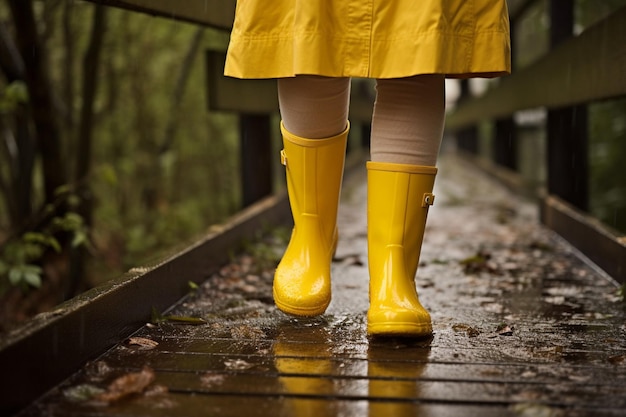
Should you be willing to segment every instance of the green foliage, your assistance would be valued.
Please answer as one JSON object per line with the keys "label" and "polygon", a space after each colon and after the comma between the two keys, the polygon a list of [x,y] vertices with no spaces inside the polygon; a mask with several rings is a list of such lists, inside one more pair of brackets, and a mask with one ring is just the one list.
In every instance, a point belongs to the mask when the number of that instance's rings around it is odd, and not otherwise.
{"label": "green foliage", "polygon": [[27,231],[17,238],[11,239],[0,247],[0,295],[10,287],[18,287],[25,291],[41,287],[44,276],[41,261],[47,251],[61,252],[62,248],[57,236],[61,233],[68,233],[71,237],[71,247],[77,247],[88,243],[88,231],[83,219],[80,215],[69,211],[63,217],[56,216],[40,231]]}
{"label": "green foliage", "polygon": [[[239,199],[236,116],[209,113],[206,108],[205,76],[202,53],[196,57],[187,83],[188,87],[176,111],[177,129],[171,144],[165,138],[166,129],[172,110],[172,96],[182,61],[196,28],[192,25],[111,9],[103,71],[109,74],[107,84],[103,87],[100,102],[105,112],[95,133],[94,166],[91,184],[97,202],[93,219],[94,239],[101,256],[96,265],[101,276],[98,281],[153,259],[165,250],[197,236],[238,209]],[[224,44],[226,38],[220,33],[207,30],[204,37],[206,46]]]}
{"label": "green foliage", "polygon": [[13,82],[5,87],[3,91],[0,94],[0,113],[4,114],[13,112],[18,105],[28,103],[28,93],[26,84],[22,81],[13,81]]}
{"label": "green foliage", "polygon": [[[64,151],[69,175],[77,159],[88,158],[93,162],[85,186],[90,190],[93,213],[88,219],[92,255],[96,256],[89,261],[86,286],[95,285],[130,268],[152,260],[171,247],[193,239],[239,209],[238,144],[237,119],[235,115],[209,113],[206,107],[206,79],[203,51],[207,49],[225,49],[229,33],[206,28],[202,43],[192,64],[186,90],[179,102],[173,103],[173,96],[184,59],[198,26],[109,7],[94,111],[92,155],[77,155],[77,131],[81,115],[83,64],[91,30],[93,4],[85,2],[34,2],[35,10],[46,53],[46,64],[60,113],[55,115],[60,125]],[[49,223],[51,236],[70,232],[72,245],[87,244],[86,221],[73,213]],[[18,82],[4,87],[0,95],[0,113],[9,112],[28,100],[26,84]],[[45,211],[41,171],[41,160],[36,160],[33,195],[34,212]],[[21,256],[30,260],[7,259],[4,251],[0,254],[5,270],[23,271],[22,265],[38,265],[37,256]],[[0,207],[0,242],[15,233],[16,226],[9,223],[9,214]],[[40,249],[57,250],[46,233],[40,233],[39,241],[28,243]],[[171,114],[175,116],[176,126],[173,137],[167,138],[166,133]],[[57,190],[58,196],[73,199],[71,189],[78,184],[70,184],[67,188]],[[19,274],[21,283],[34,282],[32,269]],[[11,240],[10,244],[27,251],[20,236]],[[11,25],[7,7],[0,4],[0,15]],[[0,174],[8,178],[8,163],[0,167]],[[0,281],[8,285],[8,272],[4,272]],[[77,202],[68,200],[68,206],[75,208]]]}

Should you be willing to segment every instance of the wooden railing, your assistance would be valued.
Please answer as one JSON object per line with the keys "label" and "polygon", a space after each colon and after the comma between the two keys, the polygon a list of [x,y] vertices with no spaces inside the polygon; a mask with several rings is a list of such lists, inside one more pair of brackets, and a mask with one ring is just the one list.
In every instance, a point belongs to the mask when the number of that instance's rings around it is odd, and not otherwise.
{"label": "wooden railing", "polygon": [[162,17],[184,21],[204,26],[222,29],[230,29],[233,23],[236,4],[236,0],[128,0],[87,0],[97,3]]}
{"label": "wooden railing", "polygon": [[[543,107],[547,113],[547,148],[536,154],[547,154],[547,167],[546,189],[541,192],[542,221],[570,242],[610,275],[621,282],[626,282],[626,246],[620,234],[599,222],[587,213],[589,199],[588,184],[589,173],[586,105],[591,102],[626,96],[626,7],[619,9],[577,36],[573,36],[574,1],[551,0],[550,51],[533,64],[506,77],[480,97],[462,97],[458,108],[447,118],[447,131],[456,133],[465,149],[476,151],[477,125],[492,120],[494,127],[492,158],[501,167],[516,170],[515,142],[518,129],[513,119],[515,112]],[[511,1],[512,42],[515,46],[515,29],[517,21],[534,1]]]}

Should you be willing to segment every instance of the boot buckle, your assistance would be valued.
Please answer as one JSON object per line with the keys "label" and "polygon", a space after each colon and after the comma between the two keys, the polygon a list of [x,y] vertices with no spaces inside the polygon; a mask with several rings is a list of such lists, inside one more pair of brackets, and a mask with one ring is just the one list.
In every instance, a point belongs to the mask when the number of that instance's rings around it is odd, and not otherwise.
{"label": "boot buckle", "polygon": [[431,193],[425,193],[423,197],[422,203],[422,207],[424,207],[425,208],[434,204],[435,195]]}
{"label": "boot buckle", "polygon": [[280,152],[280,156],[281,164],[285,166],[287,166],[287,157],[284,149],[283,148]]}

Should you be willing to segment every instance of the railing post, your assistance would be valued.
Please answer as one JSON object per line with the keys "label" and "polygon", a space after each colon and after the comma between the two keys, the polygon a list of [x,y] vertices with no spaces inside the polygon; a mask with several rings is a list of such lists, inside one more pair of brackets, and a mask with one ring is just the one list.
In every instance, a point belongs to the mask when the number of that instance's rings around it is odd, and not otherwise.
{"label": "railing post", "polygon": [[[547,119],[547,138],[548,144],[547,155],[548,159],[547,164],[548,176],[547,183],[548,193],[558,196],[581,210],[586,211],[588,207],[588,156],[587,123],[587,105],[580,105],[553,109],[549,109]],[[550,44],[552,49],[572,35],[574,24],[574,0],[550,0]]]}
{"label": "railing post", "polygon": [[[517,131],[516,124],[512,114],[506,117],[495,120],[495,137],[493,143],[493,157],[495,162],[499,165],[510,169],[516,171],[518,168]],[[511,62],[511,68],[516,69],[516,60],[515,49],[517,41],[516,23],[516,19],[511,19],[510,24]]]}
{"label": "railing post", "polygon": [[[476,125],[472,125],[462,129],[457,134],[457,146],[464,151],[472,154],[477,155],[479,151],[478,142],[478,129]],[[458,102],[459,106],[463,101],[471,99],[471,94],[469,86],[469,82],[466,78],[460,81],[460,94]]]}
{"label": "railing post", "polygon": [[513,170],[517,170],[517,140],[516,126],[513,117],[508,117],[495,120],[495,139],[493,143],[494,160],[499,165]]}
{"label": "railing post", "polygon": [[271,142],[271,133],[270,116],[263,114],[240,114],[240,151],[242,190],[242,206],[247,207],[262,198],[272,193]]}

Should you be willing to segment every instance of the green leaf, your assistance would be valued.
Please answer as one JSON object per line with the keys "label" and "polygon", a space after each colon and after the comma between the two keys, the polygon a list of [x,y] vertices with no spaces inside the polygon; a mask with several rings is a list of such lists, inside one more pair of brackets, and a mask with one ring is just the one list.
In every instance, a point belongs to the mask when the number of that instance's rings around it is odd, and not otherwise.
{"label": "green leaf", "polygon": [[66,184],[58,187],[54,190],[54,194],[55,196],[59,196],[70,192],[71,190],[71,188],[69,184]]}
{"label": "green leaf", "polygon": [[115,169],[112,164],[103,164],[100,168],[100,176],[104,182],[112,186],[117,186],[119,181],[118,180],[118,176]]}
{"label": "green leaf", "polygon": [[206,324],[206,321],[202,318],[199,317],[185,316],[168,315],[163,317],[165,320],[178,323],[193,325],[199,325]]}
{"label": "green leaf", "polygon": [[58,240],[54,237],[53,236],[49,236],[47,240],[47,244],[54,250],[58,253],[60,253],[62,249],[60,244]]}
{"label": "green leaf", "polygon": [[154,307],[152,307],[151,316],[151,323],[154,324],[158,324],[162,322],[166,321],[166,320],[160,312]]}
{"label": "green leaf", "polygon": [[84,231],[80,230],[80,231],[75,232],[71,244],[71,246],[75,248],[85,244],[87,241],[87,235]]}
{"label": "green leaf", "polygon": [[81,202],[81,198],[79,197],[75,194],[71,194],[67,197],[67,201],[68,205],[74,208],[79,206]]}
{"label": "green leaf", "polygon": [[11,268],[8,275],[9,281],[13,286],[19,285],[19,284],[22,280],[22,273],[21,269],[17,268]]}
{"label": "green leaf", "polygon": [[23,278],[26,283],[36,288],[40,288],[42,283],[42,280],[40,275],[36,273],[30,272],[26,272],[23,274]]}
{"label": "green leaf", "polygon": [[29,243],[37,243],[46,244],[47,237],[43,233],[35,232],[26,232],[22,237],[22,241]]}
{"label": "green leaf", "polygon": [[9,282],[15,286],[19,285],[23,283],[39,288],[42,284],[41,275],[43,271],[42,268],[36,265],[26,265],[22,264],[14,267],[10,269],[9,274]]}
{"label": "green leaf", "polygon": [[22,80],[17,80],[8,85],[5,91],[6,98],[16,103],[27,103],[29,99],[28,90],[25,82],[21,81]]}

